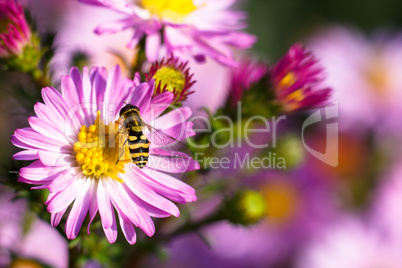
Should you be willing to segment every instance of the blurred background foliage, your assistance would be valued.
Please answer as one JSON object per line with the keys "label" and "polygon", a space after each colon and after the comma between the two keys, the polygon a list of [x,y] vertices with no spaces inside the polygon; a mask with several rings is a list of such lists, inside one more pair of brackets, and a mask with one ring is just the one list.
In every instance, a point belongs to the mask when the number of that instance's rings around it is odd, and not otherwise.
{"label": "blurred background foliage", "polygon": [[363,31],[368,34],[378,30],[385,30],[396,31],[402,28],[402,1],[396,0],[385,0],[381,1],[375,0],[293,0],[249,0],[244,2],[243,6],[249,15],[249,32],[258,36],[258,41],[253,49],[258,54],[271,60],[275,60],[282,56],[293,43],[301,41],[323,27],[334,24],[340,24],[355,27]]}

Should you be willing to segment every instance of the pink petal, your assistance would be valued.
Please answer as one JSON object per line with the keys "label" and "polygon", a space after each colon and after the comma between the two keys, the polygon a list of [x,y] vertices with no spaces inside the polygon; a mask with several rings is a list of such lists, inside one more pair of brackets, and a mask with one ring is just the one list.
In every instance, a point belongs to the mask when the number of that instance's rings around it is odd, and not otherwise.
{"label": "pink petal", "polygon": [[60,192],[56,193],[56,194],[52,199],[47,201],[45,204],[49,205],[48,206],[47,208],[50,213],[55,213],[60,212],[66,209],[73,201],[76,197],[80,189],[82,188],[85,181],[80,179],[75,179],[71,184],[71,185],[64,190]]}
{"label": "pink petal", "polygon": [[87,179],[82,187],[79,192],[75,200],[66,222],[66,228],[65,226],[66,234],[68,239],[74,239],[78,234],[81,228],[83,222],[88,212],[91,201],[92,201],[90,195],[88,195],[88,191],[92,182],[91,183],[91,179]]}
{"label": "pink petal", "polygon": [[142,177],[144,180],[144,182],[160,194],[176,202],[181,203],[191,202],[196,201],[195,191],[192,187],[177,179],[167,174],[160,172],[154,172],[153,174],[148,170],[142,170],[138,173],[142,173]]}
{"label": "pink petal", "polygon": [[60,120],[57,120],[55,116],[54,118],[51,108],[42,103],[37,103],[34,105],[34,109],[37,116],[45,122],[49,124],[54,126],[56,128],[60,129],[64,129],[64,121]]}
{"label": "pink petal", "polygon": [[155,126],[153,126],[157,129],[161,129],[161,130],[169,128],[181,122],[185,122],[191,117],[192,113],[191,109],[188,107],[183,107],[176,109],[160,117],[155,120]]}
{"label": "pink petal", "polygon": [[173,101],[174,95],[172,92],[166,91],[152,98],[151,102],[146,111],[144,111],[143,115],[147,122],[149,122],[151,118],[156,118],[160,116],[170,105]]}
{"label": "pink petal", "polygon": [[16,129],[14,134],[16,138],[26,144],[35,148],[37,148],[51,151],[56,152],[60,152],[63,150],[62,147],[64,144],[59,141],[47,137],[34,131],[30,128],[25,128],[23,129]]}
{"label": "pink petal", "polygon": [[[13,145],[20,148],[27,149],[28,149],[31,151],[37,151],[36,148],[37,149],[36,147],[29,145],[21,141],[14,135],[12,135],[10,140]],[[30,150],[31,149],[35,149],[34,150]]]}
{"label": "pink petal", "polygon": [[64,190],[68,187],[69,187],[71,183],[75,180],[80,178],[81,177],[80,172],[80,168],[70,168],[60,173],[58,176],[54,178],[50,184],[48,189],[52,192],[59,192]]}
{"label": "pink petal", "polygon": [[53,227],[57,227],[61,220],[64,214],[67,209],[66,207],[66,209],[60,212],[56,213],[52,213],[51,216],[51,224]]}
{"label": "pink petal", "polygon": [[[178,217],[180,213],[176,205],[170,201],[156,193],[153,189],[144,184],[139,180],[134,172],[131,171],[127,172],[127,176],[125,176],[125,183],[134,194],[144,201],[160,209],[170,213],[176,217]],[[128,177],[130,173],[133,176]]]}
{"label": "pink petal", "polygon": [[69,154],[64,154],[40,150],[38,153],[38,155],[41,161],[44,165],[51,166],[63,166],[67,165],[69,166],[75,161],[75,157],[73,155]]}
{"label": "pink petal", "polygon": [[98,209],[98,203],[94,201],[97,200],[97,192],[98,182],[97,182],[90,184],[90,188],[88,191],[89,196],[90,194],[91,200],[95,200],[92,202],[91,203],[89,209],[89,218],[90,220],[88,224],[87,230],[88,236],[90,233],[90,225],[94,219],[97,213]]}
{"label": "pink petal", "polygon": [[64,75],[61,79],[61,89],[62,95],[67,104],[69,108],[72,108],[80,103],[78,94],[77,89],[72,78],[68,75]]}
{"label": "pink petal", "polygon": [[54,128],[54,124],[50,124],[43,120],[37,117],[31,117],[27,119],[32,129],[41,134],[45,136],[53,139],[58,140],[62,143],[66,144],[70,144],[64,133],[59,129],[55,127]]}
{"label": "pink petal", "polygon": [[[179,141],[181,141],[187,138],[195,135],[195,133],[192,128],[194,123],[190,122],[185,122],[183,123],[179,123],[171,127],[163,129],[163,134],[165,134]],[[157,132],[155,133],[150,133],[148,136],[149,142],[150,140],[153,145],[153,146],[160,147],[167,146],[171,144],[177,143],[175,140],[167,138],[167,141],[166,139],[162,142],[161,143],[161,138],[158,138],[158,134]]]}
{"label": "pink petal", "polygon": [[60,121],[64,126],[66,116],[68,112],[66,109],[67,105],[59,92],[55,89],[50,87],[47,87],[42,89],[42,96],[45,103],[50,109],[52,112],[51,116],[56,120]]}
{"label": "pink petal", "polygon": [[115,221],[113,209],[110,200],[109,189],[108,191],[107,183],[104,179],[100,179],[98,184],[97,195],[97,200],[102,223],[102,224],[105,230],[106,229],[113,227],[112,226]]}
{"label": "pink petal", "polygon": [[161,37],[159,32],[155,32],[155,33],[147,35],[146,40],[146,48],[145,48],[147,60],[150,62],[153,62],[157,60],[159,52],[159,48],[161,41]]}
{"label": "pink petal", "polygon": [[54,179],[53,175],[54,176],[57,176],[59,172],[63,172],[62,171],[67,169],[68,167],[64,166],[60,167],[52,167],[46,166],[38,160],[36,160],[36,161],[30,164],[29,166],[21,168],[19,174],[22,177],[29,180],[40,182],[44,182],[49,181]]}
{"label": "pink petal", "polygon": [[104,224],[103,227],[103,229],[106,236],[109,242],[109,243],[113,244],[116,241],[117,237],[117,226],[115,217],[114,212],[112,209],[112,213],[113,219],[112,226],[109,228],[105,228]]}
{"label": "pink petal", "polygon": [[124,194],[124,190],[122,189],[121,185],[117,185],[118,182],[114,182],[112,181],[108,183],[108,184],[110,188],[110,192],[111,198],[113,205],[119,213],[122,216],[126,217],[132,223],[136,225],[136,226],[140,225],[140,221],[137,215],[138,214],[138,210],[136,207],[127,195]]}
{"label": "pink petal", "polygon": [[131,104],[137,106],[140,110],[140,112],[145,111],[149,104],[153,93],[154,88],[150,88],[150,85],[147,83],[142,83],[134,90],[133,94],[133,98],[131,100]]}
{"label": "pink petal", "polygon": [[187,157],[179,157],[175,158],[150,154],[146,167],[150,168],[150,169],[163,171],[169,173],[183,173],[188,171],[197,170],[201,167],[200,166],[199,163],[191,158]]}
{"label": "pink petal", "polygon": [[95,33],[99,35],[106,34],[112,34],[130,28],[135,25],[135,20],[133,20],[133,17],[127,17],[122,19],[103,23],[95,28]]}
{"label": "pink petal", "polygon": [[137,200],[141,203],[141,205],[145,210],[148,215],[149,213],[149,216],[159,218],[163,218],[170,217],[171,215],[171,214],[167,212],[157,208],[141,200]]}
{"label": "pink petal", "polygon": [[136,240],[136,234],[135,229],[132,223],[131,222],[129,223],[125,222],[119,215],[119,220],[121,228],[126,239],[131,245],[135,244]]}
{"label": "pink petal", "polygon": [[133,206],[132,207],[137,210],[137,216],[138,216],[140,220],[140,225],[137,227],[140,227],[143,232],[150,237],[154,235],[155,231],[155,226],[151,218],[149,213],[145,210],[143,206],[143,202],[128,188],[126,184],[123,184],[122,186],[124,190],[123,193],[128,196],[128,200],[132,201]]}
{"label": "pink petal", "polygon": [[34,160],[38,159],[38,150],[23,150],[13,155],[13,159],[18,160]]}

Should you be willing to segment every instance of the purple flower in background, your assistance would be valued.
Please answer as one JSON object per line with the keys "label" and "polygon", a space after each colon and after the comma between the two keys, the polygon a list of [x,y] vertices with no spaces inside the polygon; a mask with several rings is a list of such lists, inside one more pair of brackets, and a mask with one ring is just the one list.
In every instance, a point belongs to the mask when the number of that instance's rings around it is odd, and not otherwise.
{"label": "purple flower in background", "polygon": [[265,76],[266,76],[268,71],[268,67],[265,63],[260,63],[250,58],[245,58],[241,60],[238,67],[232,69],[231,74],[231,83],[230,102],[234,105],[241,100],[244,91],[250,89],[251,86],[261,80]]}
{"label": "purple flower in background", "polygon": [[327,82],[333,89],[334,99],[338,100],[340,113],[344,119],[342,124],[344,128],[357,130],[356,126],[361,130],[365,127],[372,127],[385,132],[394,131],[399,134],[402,126],[400,118],[401,108],[400,101],[402,97],[402,52],[402,34],[392,35],[380,32],[369,38],[359,31],[339,26],[324,29],[311,38],[309,46],[320,59],[327,72]]}
{"label": "purple flower in background", "polygon": [[372,207],[373,211],[371,216],[376,219],[375,224],[381,229],[383,233],[392,238],[401,242],[402,247],[402,227],[400,223],[402,219],[402,175],[401,158],[399,158],[389,170],[388,174],[385,174],[382,179],[380,184],[377,188],[373,200]]}
{"label": "purple flower in background", "polygon": [[144,121],[149,122],[156,128],[176,139],[181,140],[193,135],[192,123],[186,122],[191,115],[191,110],[185,106],[160,116],[173,101],[173,93],[165,92],[153,98],[154,87],[153,80],[149,83],[140,83],[139,74],[132,80],[121,77],[119,66],[115,66],[108,75],[105,68],[84,68],[82,76],[76,67],[72,68],[69,75],[63,76],[61,82],[61,94],[53,88],[48,87],[41,90],[44,103],[37,103],[34,108],[37,116],[29,117],[30,128],[17,129],[11,139],[14,145],[25,150],[13,155],[16,160],[35,160],[32,164],[20,170],[19,181],[40,186],[32,188],[46,189],[50,191],[46,204],[51,216],[52,225],[57,226],[69,206],[73,203],[66,222],[66,234],[69,239],[75,239],[88,212],[91,222],[99,211],[103,228],[107,238],[112,243],[116,241],[117,236],[116,209],[122,230],[128,242],[134,244],[136,240],[134,225],[140,228],[150,237],[154,234],[155,228],[151,217],[179,216],[179,209],[168,198],[179,203],[191,202],[196,200],[194,189],[164,172],[179,173],[200,168],[199,164],[189,157],[174,157],[162,158],[158,156],[171,156],[172,152],[166,151],[165,146],[154,142],[154,135],[144,130],[144,134],[151,142],[149,149],[149,161],[142,170],[132,163],[128,146],[124,146],[125,138],[118,122],[120,109],[127,103],[137,106]]}
{"label": "purple flower in background", "polygon": [[14,55],[19,55],[23,52],[23,48],[30,42],[31,36],[31,32],[27,23],[22,6],[17,3],[13,0],[1,0],[0,3],[0,58],[10,57]]}
{"label": "purple flower in background", "polygon": [[319,66],[318,61],[311,52],[307,51],[304,47],[299,44],[296,44],[291,47],[286,55],[277,63],[273,67],[271,71],[271,77],[274,90],[278,102],[284,112],[292,112],[300,110],[321,107],[327,103],[331,93],[331,89],[327,87],[322,87],[322,83],[324,80],[323,68]]}
{"label": "purple flower in background", "polygon": [[394,240],[384,236],[379,230],[368,224],[361,219],[355,218],[349,218],[332,223],[331,227],[312,243],[306,244],[304,249],[297,262],[296,268],[327,268],[348,267],[355,268],[378,267],[384,267],[395,268],[402,267],[402,257],[400,253],[400,249],[402,245]]}
{"label": "purple flower in background", "polygon": [[[68,267],[68,248],[67,241],[53,228],[47,223],[37,218],[27,210],[27,206],[26,201],[22,199],[18,200],[13,200],[14,196],[11,190],[0,186],[0,267],[39,267],[38,261],[44,264],[54,267]],[[19,266],[23,263],[28,266]]]}
{"label": "purple flower in background", "polygon": [[255,36],[239,31],[247,26],[243,21],[245,17],[245,13],[227,10],[233,4],[234,0],[181,0],[177,1],[151,0],[136,1],[132,3],[121,0],[104,1],[100,0],[78,0],[81,2],[112,9],[123,14],[122,19],[110,22],[99,26],[95,31],[99,34],[113,33],[134,27],[134,33],[128,47],[135,48],[143,37],[146,37],[145,50],[148,61],[152,62],[157,60],[160,51],[162,38],[168,54],[175,51],[179,51],[192,55],[198,62],[204,62],[207,56],[222,64],[232,66],[237,65],[231,53],[231,47],[245,49],[251,47],[255,41]]}
{"label": "purple flower in background", "polygon": [[[240,225],[234,225],[225,221],[220,222],[204,227],[200,233],[204,239],[208,240],[207,246],[203,240],[193,234],[177,238],[168,245],[170,258],[160,267],[185,267],[190,266],[199,268],[204,267],[278,267],[274,265],[285,261],[289,261],[291,257],[298,250],[303,248],[306,242],[320,236],[321,232],[336,216],[335,206],[332,193],[325,185],[320,184],[310,171],[303,168],[291,175],[276,175],[271,171],[249,177],[244,175],[240,178],[244,184],[245,180],[250,183],[247,187],[243,184],[242,188],[251,187],[251,185],[265,197],[267,216],[256,224],[245,227]],[[211,206],[208,200],[207,205]]]}

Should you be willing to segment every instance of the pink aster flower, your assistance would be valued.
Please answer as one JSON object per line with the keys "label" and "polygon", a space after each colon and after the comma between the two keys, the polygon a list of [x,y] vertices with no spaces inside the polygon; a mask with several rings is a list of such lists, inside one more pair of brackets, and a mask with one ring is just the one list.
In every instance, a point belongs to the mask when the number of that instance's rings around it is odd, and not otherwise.
{"label": "pink aster flower", "polygon": [[296,44],[291,47],[286,55],[272,68],[271,75],[272,82],[277,99],[280,105],[285,112],[291,112],[304,109],[308,109],[325,106],[330,96],[331,89],[326,87],[321,88],[321,85],[324,79],[323,74],[323,69],[319,66],[318,61],[314,56],[299,44]]}
{"label": "pink aster flower", "polygon": [[183,62],[178,59],[172,55],[165,60],[165,58],[152,64],[148,73],[145,73],[145,77],[146,81],[155,80],[155,89],[154,96],[163,93],[161,92],[169,91],[174,93],[174,104],[178,104],[187,99],[188,95],[189,95],[195,92],[189,90],[195,82],[192,78],[195,74],[190,74],[190,68],[187,66],[189,61]]}
{"label": "pink aster flower", "polygon": [[[160,116],[173,100],[173,93],[165,92],[152,99],[154,88],[153,82],[140,83],[138,74],[133,80],[121,77],[119,66],[115,66],[108,75],[105,68],[84,68],[82,76],[77,68],[72,68],[69,74],[61,78],[61,93],[50,87],[44,88],[42,92],[44,103],[37,103],[34,108],[37,116],[29,117],[30,127],[16,130],[11,139],[13,145],[25,149],[13,156],[17,160],[35,160],[32,164],[20,170],[19,181],[32,184],[40,185],[32,188],[47,188],[50,192],[46,204],[51,216],[51,224],[56,227],[68,208],[72,204],[66,223],[65,229],[68,239],[75,239],[88,212],[91,222],[99,210],[103,228],[107,238],[111,243],[115,242],[117,235],[117,225],[115,210],[122,230],[128,242],[132,244],[137,240],[134,226],[140,227],[149,237],[154,234],[155,228],[151,217],[179,216],[179,210],[173,202],[184,203],[196,200],[194,189],[166,173],[179,173],[200,168],[199,164],[189,157],[159,157],[173,155],[163,146],[154,141],[152,133],[143,132],[151,142],[149,146],[149,161],[142,170],[132,163],[128,147],[121,139],[125,137],[119,129],[119,112],[126,102],[138,107],[144,121],[150,123],[157,129],[178,140],[182,140],[194,134],[191,123],[186,121],[191,115],[191,110],[185,106]],[[183,156],[180,151],[173,154]],[[122,146],[113,146],[113,142],[117,144]]]}
{"label": "pink aster flower", "polygon": [[23,49],[27,44],[30,40],[31,36],[31,32],[27,23],[22,6],[17,3],[13,0],[1,0],[0,3],[0,58],[4,57],[8,57],[14,55],[18,55],[22,53]]}
{"label": "pink aster flower", "polygon": [[100,0],[78,0],[84,3],[110,8],[123,14],[122,19],[104,24],[96,28],[97,34],[113,33],[130,28],[135,28],[134,34],[128,46],[133,49],[145,35],[146,39],[146,56],[151,63],[157,59],[161,45],[161,32],[168,53],[175,51],[181,51],[192,55],[200,62],[205,61],[206,55],[225,65],[235,65],[230,46],[243,49],[251,47],[255,41],[255,37],[240,31],[246,26],[244,22],[245,14],[228,10],[234,1],[230,0],[182,0],[178,1],[150,0],[135,1],[128,3],[123,0],[104,1]]}
{"label": "pink aster flower", "polygon": [[260,63],[250,58],[244,58],[239,64],[239,66],[233,69],[231,73],[231,91],[230,95],[231,103],[235,105],[239,101],[241,100],[244,91],[250,89],[251,86],[261,80],[267,74],[268,70],[268,66],[263,63]]}

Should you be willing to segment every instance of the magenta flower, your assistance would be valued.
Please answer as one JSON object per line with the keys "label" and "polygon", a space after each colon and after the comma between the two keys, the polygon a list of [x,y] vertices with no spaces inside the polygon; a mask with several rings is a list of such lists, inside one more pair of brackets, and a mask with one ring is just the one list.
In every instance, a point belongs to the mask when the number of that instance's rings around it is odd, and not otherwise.
{"label": "magenta flower", "polygon": [[[200,165],[189,157],[176,157],[162,158],[161,155],[171,156],[171,152],[167,151],[165,146],[158,144],[150,133],[143,131],[151,143],[149,147],[149,161],[142,170],[132,163],[128,146],[113,146],[112,141],[121,145],[126,138],[119,129],[119,110],[127,103],[137,106],[145,122],[151,122],[154,127],[176,139],[181,140],[193,135],[192,123],[186,121],[191,115],[191,110],[185,106],[160,116],[173,100],[173,93],[165,92],[152,99],[154,88],[153,82],[140,83],[138,74],[133,80],[121,78],[119,66],[115,66],[108,75],[105,68],[84,69],[82,76],[75,67],[70,70],[70,74],[61,78],[61,94],[53,88],[47,87],[42,90],[44,103],[36,103],[35,108],[36,116],[28,118],[31,127],[16,130],[10,141],[16,146],[25,149],[13,156],[19,160],[35,160],[32,164],[21,169],[19,181],[40,186],[32,188],[47,188],[50,192],[46,205],[51,215],[51,225],[57,226],[70,204],[74,201],[66,222],[66,234],[69,239],[75,239],[88,212],[91,222],[99,210],[103,228],[107,238],[111,243],[115,242],[117,235],[116,209],[121,228],[128,242],[132,245],[136,240],[134,225],[140,228],[150,237],[154,234],[155,228],[151,217],[179,216],[179,209],[167,198],[179,203],[191,202],[196,200],[194,189],[164,172],[177,173],[198,169]],[[180,151],[173,155],[183,155]]]}
{"label": "magenta flower", "polygon": [[23,49],[30,41],[31,36],[31,32],[27,23],[22,6],[12,0],[1,0],[0,3],[0,58],[9,57],[13,55],[18,55],[22,53]]}
{"label": "magenta flower", "polygon": [[239,101],[241,100],[244,91],[249,89],[254,84],[260,81],[263,77],[267,75],[268,67],[264,63],[260,63],[256,61],[249,58],[244,58],[239,64],[239,66],[233,69],[231,73],[231,91],[230,95],[231,103],[235,105]]}
{"label": "magenta flower", "polygon": [[296,44],[291,47],[286,55],[272,68],[271,77],[275,93],[280,106],[286,112],[291,112],[299,110],[320,107],[326,104],[330,96],[331,90],[330,88],[320,88],[324,79],[323,70],[318,64],[318,60],[309,52],[304,49],[300,44]]}
{"label": "magenta flower", "polygon": [[134,34],[127,47],[134,48],[145,35],[146,39],[146,54],[148,61],[152,62],[156,60],[160,51],[162,35],[168,53],[178,51],[190,54],[196,59],[201,62],[205,61],[206,56],[210,57],[224,65],[234,66],[235,64],[230,47],[234,47],[243,49],[251,47],[255,41],[255,37],[240,31],[246,26],[243,21],[246,16],[242,13],[227,10],[234,0],[203,0],[199,1],[185,0],[172,1],[158,0],[145,0],[129,3],[123,0],[104,1],[100,0],[79,0],[80,2],[109,8],[124,14],[122,19],[101,25],[94,30],[99,34],[113,33],[130,28],[134,28]]}

